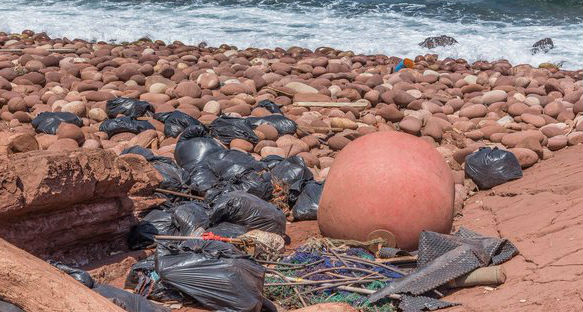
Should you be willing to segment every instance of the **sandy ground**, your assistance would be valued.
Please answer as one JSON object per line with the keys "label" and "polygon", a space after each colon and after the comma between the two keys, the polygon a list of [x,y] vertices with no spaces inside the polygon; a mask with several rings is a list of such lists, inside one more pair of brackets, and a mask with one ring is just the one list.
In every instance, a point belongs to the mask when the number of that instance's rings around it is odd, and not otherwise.
{"label": "sandy ground", "polygon": [[478,287],[461,290],[447,297],[449,301],[463,303],[461,307],[453,308],[449,311],[581,311],[583,307],[583,233],[581,226],[583,219],[583,145],[578,145],[556,153],[553,159],[542,162],[524,171],[524,178],[497,187],[488,191],[483,191],[468,199],[462,218],[456,221],[455,226],[464,226],[483,234],[504,237],[512,241],[520,251],[520,255],[505,264],[507,279],[505,284],[491,291]]}

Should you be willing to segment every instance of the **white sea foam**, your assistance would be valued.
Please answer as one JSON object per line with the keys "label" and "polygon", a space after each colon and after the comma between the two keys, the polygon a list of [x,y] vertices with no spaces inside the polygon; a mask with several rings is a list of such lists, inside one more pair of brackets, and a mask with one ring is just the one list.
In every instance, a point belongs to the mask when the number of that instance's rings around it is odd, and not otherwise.
{"label": "white sea foam", "polygon": [[[0,31],[17,32],[27,29],[46,32],[52,36],[98,40],[132,41],[144,36],[169,42],[175,40],[193,44],[203,41],[214,47],[226,42],[241,48],[250,46],[264,48],[299,46],[313,49],[322,46],[327,46],[367,54],[379,53],[404,57],[432,52],[444,57],[464,58],[469,61],[507,59],[514,64],[526,63],[536,65],[545,62],[564,62],[563,67],[569,69],[583,69],[583,23],[574,23],[559,25],[534,25],[525,21],[524,25],[505,21],[464,23],[420,16],[412,16],[403,11],[379,10],[362,10],[350,15],[351,10],[357,10],[358,6],[346,6],[346,2],[330,2],[325,6],[277,8],[264,5],[235,5],[223,6],[207,3],[189,3],[173,6],[163,2],[77,1],[46,1],[2,0],[0,4]],[[442,34],[450,35],[460,43],[452,47],[429,50],[419,47],[418,43],[427,37]],[[530,48],[534,42],[545,37],[552,37],[556,47],[547,54],[531,55]]]}

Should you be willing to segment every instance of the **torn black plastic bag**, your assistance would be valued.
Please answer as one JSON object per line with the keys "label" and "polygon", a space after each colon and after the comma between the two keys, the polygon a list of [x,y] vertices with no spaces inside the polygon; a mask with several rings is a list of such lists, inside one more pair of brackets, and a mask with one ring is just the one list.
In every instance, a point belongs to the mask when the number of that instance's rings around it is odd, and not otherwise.
{"label": "torn black plastic bag", "polygon": [[190,127],[181,135],[175,149],[174,156],[179,166],[190,172],[196,167],[202,164],[203,160],[209,155],[216,152],[221,151],[226,149],[221,144],[212,138],[204,136],[202,137],[193,137],[185,136],[185,134],[191,134],[186,132]]}
{"label": "torn black plastic bag", "polygon": [[73,268],[66,265],[58,261],[48,260],[47,262],[53,266],[67,274],[76,280],[84,285],[89,288],[93,288],[94,284],[94,281],[90,275],[90,274],[83,270],[77,268]]}
{"label": "torn black plastic bag", "polygon": [[151,255],[150,257],[139,261],[132,265],[124,283],[124,288],[129,289],[133,288],[135,293],[153,300],[160,302],[177,301],[181,303],[184,299],[183,295],[177,290],[167,286],[163,282],[159,281],[159,277],[155,271],[155,255]]}
{"label": "torn black plastic bag", "polygon": [[134,250],[147,248],[153,244],[155,235],[175,235],[177,231],[176,227],[174,226],[171,213],[157,209],[154,209],[144,217],[140,223],[131,228],[128,238],[128,244],[130,248]]}
{"label": "torn black plastic bag", "polygon": [[81,119],[75,115],[69,112],[42,112],[35,117],[31,122],[31,123],[37,133],[55,134],[61,122],[71,123],[79,127],[83,127],[83,123]]}
{"label": "torn black plastic bag", "polygon": [[465,160],[465,174],[473,180],[480,189],[489,189],[495,186],[502,184],[511,180],[522,178],[522,169],[517,159],[512,152],[507,151],[496,148],[492,149],[488,147],[483,147],[474,153],[467,156]]}
{"label": "torn black plastic bag", "polygon": [[267,168],[264,163],[256,161],[254,157],[247,153],[236,150],[221,150],[210,155],[206,161],[207,164],[219,179],[225,181],[229,181],[240,177],[244,174],[253,171],[261,171]]}
{"label": "torn black plastic bag", "polygon": [[97,285],[93,290],[112,301],[112,302],[120,307],[126,311],[131,312],[169,312],[169,309],[152,303],[145,298],[139,295],[128,292],[111,286],[105,285]]}
{"label": "torn black plastic bag", "polygon": [[198,165],[190,169],[190,189],[196,193],[203,194],[214,187],[219,181],[214,172],[205,164],[201,164],[203,165]]}
{"label": "torn black plastic bag", "polygon": [[259,312],[263,304],[263,298],[262,294],[265,270],[262,266],[247,259],[245,255],[234,248],[231,244],[215,241],[191,240],[183,243],[180,247],[170,250],[164,245],[159,245],[156,252],[156,271],[163,283],[179,290],[186,295],[191,297],[207,308],[222,311],[248,311]]}
{"label": "torn black plastic bag", "polygon": [[170,158],[166,157],[155,156],[149,160],[149,161],[156,170],[162,175],[163,179],[159,186],[163,189],[178,191],[187,190],[189,187],[189,173],[180,167]]}
{"label": "torn black plastic bag", "polygon": [[233,238],[237,237],[246,233],[247,231],[245,227],[237,224],[235,224],[228,222],[222,222],[208,229],[207,230],[207,231],[219,236]]}
{"label": "torn black plastic bag", "polygon": [[147,114],[150,115],[154,113],[154,107],[150,103],[131,98],[119,97],[106,101],[106,112],[109,118],[114,118],[121,114],[127,117],[134,118],[142,117]]}
{"label": "torn black plastic bag", "polygon": [[149,129],[153,129],[155,130],[154,126],[147,121],[143,120],[136,120],[129,117],[120,117],[113,119],[108,119],[102,122],[99,128],[100,131],[108,133],[107,134],[109,138],[116,134],[126,132],[137,134]]}
{"label": "torn black plastic bag", "polygon": [[150,149],[142,147],[142,146],[137,145],[127,148],[126,148],[122,151],[121,155],[128,154],[135,154],[142,155],[145,159],[149,161],[150,160],[156,158],[156,157]]}
{"label": "torn black plastic bag", "polygon": [[269,170],[273,169],[278,163],[284,160],[284,158],[280,156],[276,155],[270,155],[266,157],[261,159],[260,161],[266,165]]}
{"label": "torn black plastic bag", "polygon": [[296,197],[301,191],[301,185],[308,181],[313,180],[313,174],[307,167],[303,159],[298,156],[294,156],[285,159],[276,164],[271,171],[272,177],[275,183],[290,190],[293,188],[297,192]]}
{"label": "torn black plastic bag", "polygon": [[210,221],[209,217],[206,210],[203,206],[196,202],[190,201],[178,206],[174,208],[173,215],[173,221],[174,225],[178,228],[180,232],[180,236],[189,236],[193,235],[195,231],[199,228],[207,229],[209,227]]}
{"label": "torn black plastic bag", "polygon": [[213,137],[215,137],[225,144],[229,144],[232,140],[237,138],[245,140],[254,144],[258,142],[259,139],[245,119],[234,117],[222,116],[215,119],[210,125],[210,132]]}
{"label": "torn black plastic bag", "polygon": [[154,118],[159,121],[164,123],[164,132],[165,136],[170,137],[177,137],[187,128],[193,125],[199,126],[204,128],[203,124],[194,118],[180,111],[176,110],[171,112],[158,113],[154,114]]}
{"label": "torn black plastic bag", "polygon": [[213,202],[216,198],[222,194],[234,191],[244,191],[267,201],[273,197],[273,191],[274,189],[271,180],[271,174],[267,172],[260,173],[251,171],[238,178],[228,181],[223,181],[216,184],[213,188],[208,190],[205,195],[205,200],[208,202]]}
{"label": "torn black plastic bag", "polygon": [[283,113],[280,108],[277,104],[269,100],[261,100],[256,107],[261,107],[266,109],[272,113],[274,113],[283,114]]}
{"label": "torn black plastic bag", "polygon": [[271,203],[267,202],[256,196],[242,191],[235,191],[219,195],[211,205],[213,211],[211,218],[211,224],[217,224],[221,222],[229,222],[245,226],[247,231],[257,229],[282,235],[285,234],[286,220],[284,213]]}
{"label": "torn black plastic bag", "polygon": [[247,117],[246,120],[249,125],[254,129],[262,124],[268,124],[272,126],[277,129],[279,135],[290,134],[294,134],[297,129],[297,124],[292,120],[282,115],[270,115],[262,117]]}
{"label": "torn black plastic bag", "polygon": [[292,210],[294,221],[315,220],[317,219],[317,215],[319,204],[320,198],[323,188],[323,184],[312,181],[308,181],[303,187],[302,191],[298,197]]}

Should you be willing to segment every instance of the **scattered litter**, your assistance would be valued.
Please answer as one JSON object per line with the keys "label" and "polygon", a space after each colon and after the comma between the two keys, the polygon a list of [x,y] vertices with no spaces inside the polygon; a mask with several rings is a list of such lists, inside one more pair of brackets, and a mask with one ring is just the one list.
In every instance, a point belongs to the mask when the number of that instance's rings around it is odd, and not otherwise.
{"label": "scattered litter", "polygon": [[282,211],[272,204],[263,200],[256,196],[242,191],[233,191],[220,196],[211,204],[213,211],[210,219],[212,223],[229,222],[245,226],[247,231],[255,229],[281,234],[285,234],[286,220]]}
{"label": "scattered litter", "polygon": [[234,139],[242,139],[255,144],[259,141],[259,139],[247,122],[246,119],[242,118],[223,116],[218,117],[210,125],[210,131],[213,137],[215,137],[225,144],[229,144]]}
{"label": "scattered litter", "polygon": [[247,255],[233,248],[231,244],[215,241],[188,240],[180,244],[159,244],[156,253],[156,270],[162,282],[177,289],[208,308],[224,311],[261,311],[264,300],[262,293],[265,269],[261,266],[248,259]]}
{"label": "scattered litter", "polygon": [[277,130],[279,135],[290,134],[294,134],[297,129],[297,124],[292,120],[282,115],[269,115],[262,117],[247,117],[246,120],[249,125],[253,128],[255,128],[263,124],[267,124],[273,126]]}
{"label": "scattered litter", "polygon": [[[93,288],[94,284],[94,280],[87,272],[80,269],[70,267],[60,262],[56,261],[49,260],[48,263],[62,271],[75,279],[89,288]],[[0,311],[4,311],[1,308]]]}
{"label": "scattered litter", "polygon": [[104,297],[110,299],[114,303],[119,306],[123,309],[128,312],[169,312],[169,310],[162,306],[157,305],[152,303],[143,297],[139,295],[128,292],[111,286],[105,285],[99,285],[92,289]]}
{"label": "scattered litter", "polygon": [[32,126],[35,128],[36,132],[50,134],[55,134],[61,122],[71,123],[79,127],[83,126],[83,123],[81,119],[75,115],[69,112],[42,112],[35,117],[31,122]]}
{"label": "scattered litter", "polygon": [[110,137],[116,134],[126,132],[137,134],[146,130],[151,129],[155,129],[153,125],[147,121],[143,120],[136,120],[129,117],[120,117],[113,119],[108,119],[102,122],[98,130],[104,132]]}
{"label": "scattered litter", "polygon": [[106,112],[109,118],[116,118],[120,114],[132,118],[136,118],[141,117],[147,115],[151,116],[154,112],[154,107],[150,103],[131,98],[117,97],[106,102]]}
{"label": "scattered litter", "polygon": [[263,100],[258,103],[257,107],[261,107],[266,109],[272,113],[277,114],[283,114],[283,113],[280,108],[277,104],[269,100]]}
{"label": "scattered litter", "polygon": [[510,152],[496,148],[492,149],[488,147],[483,147],[474,153],[466,156],[465,165],[465,174],[473,180],[480,189],[489,189],[497,185],[502,184],[511,180],[522,178],[522,169],[516,157]]}
{"label": "scattered litter", "polygon": [[315,220],[317,219],[317,214],[320,197],[323,189],[323,184],[313,181],[308,181],[303,187],[302,191],[298,197],[292,210],[293,216],[294,221]]}
{"label": "scattered litter", "polygon": [[154,209],[145,216],[139,224],[131,228],[128,237],[128,244],[131,249],[143,249],[153,245],[154,243],[154,236],[159,235],[174,235],[177,231],[177,230],[173,223],[172,214],[162,210]]}
{"label": "scattered litter", "polygon": [[164,135],[168,137],[177,137],[187,128],[193,125],[204,128],[204,126],[201,122],[194,118],[180,111],[176,110],[171,112],[158,113],[154,114],[154,118],[159,121],[164,123]]}

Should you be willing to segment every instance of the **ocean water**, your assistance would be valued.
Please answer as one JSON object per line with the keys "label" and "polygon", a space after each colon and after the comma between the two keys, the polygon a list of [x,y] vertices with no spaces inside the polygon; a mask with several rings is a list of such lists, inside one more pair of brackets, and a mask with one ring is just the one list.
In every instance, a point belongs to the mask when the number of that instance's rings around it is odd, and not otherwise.
{"label": "ocean water", "polygon": [[[548,0],[405,0],[401,1],[377,0],[169,0],[0,0],[0,31],[19,32],[25,29],[47,32],[50,36],[121,42],[132,41],[145,36],[170,42],[176,40],[195,45],[203,40],[213,47],[225,43],[241,48],[252,47],[267,48],[299,46],[314,49],[323,45],[364,54],[379,53],[402,57],[412,57],[430,52],[436,53],[443,57],[465,58],[469,61],[507,59],[513,64],[527,63],[536,66],[542,62],[562,63],[564,69],[583,69],[583,0],[552,1]],[[460,43],[454,46],[428,50],[417,45],[427,37],[445,34],[453,37]],[[547,54],[531,55],[530,48],[535,41],[551,36],[556,47]]]}

